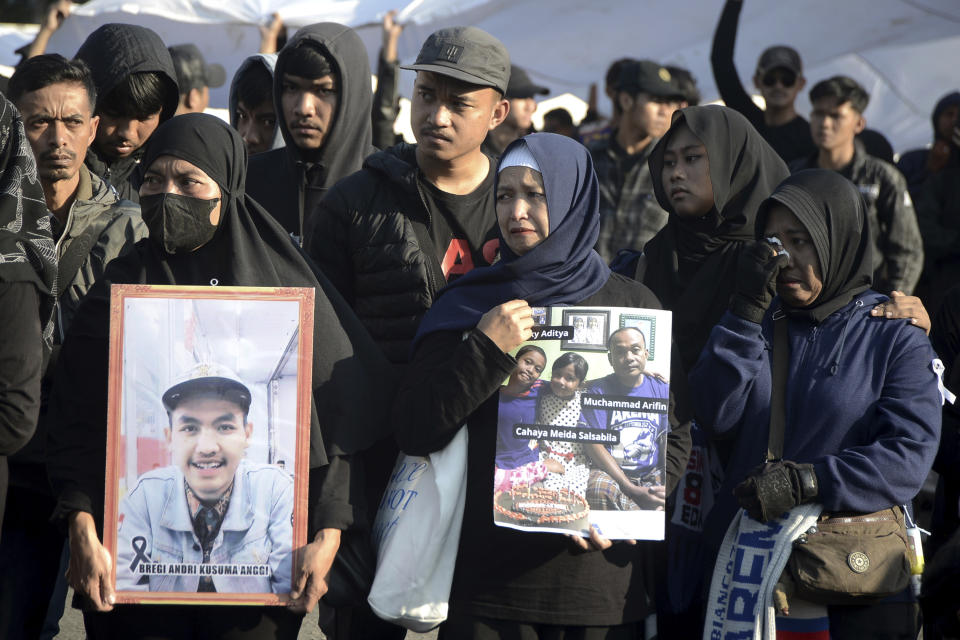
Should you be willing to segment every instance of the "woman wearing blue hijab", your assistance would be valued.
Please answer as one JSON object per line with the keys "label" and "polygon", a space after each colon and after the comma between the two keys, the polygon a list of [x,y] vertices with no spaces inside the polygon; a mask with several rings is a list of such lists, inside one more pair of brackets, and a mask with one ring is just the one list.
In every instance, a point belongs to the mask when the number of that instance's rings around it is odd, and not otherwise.
{"label": "woman wearing blue hijab", "polygon": [[[518,364],[508,353],[530,337],[533,324],[531,306],[578,305],[660,308],[657,298],[641,284],[610,272],[594,249],[599,230],[598,185],[588,151],[576,141],[554,134],[531,134],[510,145],[499,163],[496,191],[501,260],[491,267],[475,269],[446,288],[424,319],[414,345],[413,358],[394,406],[393,419],[401,449],[410,454],[425,455],[445,447],[465,422],[469,431],[466,505],[447,622],[440,629],[440,638],[639,638],[643,621],[653,610],[652,554],[658,547],[656,543],[612,544],[594,531],[589,543],[579,537],[523,532],[493,525],[492,512],[497,429],[498,389]],[[687,461],[690,443],[687,420],[678,419],[671,400],[667,492],[671,491]],[[675,370],[670,377],[679,384],[685,377]]]}

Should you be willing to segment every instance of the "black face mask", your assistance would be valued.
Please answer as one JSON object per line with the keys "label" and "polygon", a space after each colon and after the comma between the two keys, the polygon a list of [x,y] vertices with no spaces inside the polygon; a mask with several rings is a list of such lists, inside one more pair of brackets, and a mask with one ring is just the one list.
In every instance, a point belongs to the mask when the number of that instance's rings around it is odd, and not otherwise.
{"label": "black face mask", "polygon": [[169,254],[188,253],[211,241],[218,227],[210,224],[210,214],[216,206],[218,198],[207,200],[170,193],[164,193],[140,197],[142,217],[148,229],[151,240]]}

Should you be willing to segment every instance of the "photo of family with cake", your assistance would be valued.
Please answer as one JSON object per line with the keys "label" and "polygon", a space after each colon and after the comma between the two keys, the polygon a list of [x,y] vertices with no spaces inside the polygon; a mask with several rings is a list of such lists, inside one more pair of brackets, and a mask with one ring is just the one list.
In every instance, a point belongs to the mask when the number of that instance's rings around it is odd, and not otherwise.
{"label": "photo of family with cake", "polygon": [[[541,337],[522,344],[513,354],[518,364],[500,390],[494,482],[494,521],[499,525],[519,529],[588,535],[590,526],[598,527],[607,538],[662,539],[668,418],[670,354],[670,312],[643,309],[563,307],[534,310]],[[590,318],[605,331],[586,348],[578,348],[577,325]]]}

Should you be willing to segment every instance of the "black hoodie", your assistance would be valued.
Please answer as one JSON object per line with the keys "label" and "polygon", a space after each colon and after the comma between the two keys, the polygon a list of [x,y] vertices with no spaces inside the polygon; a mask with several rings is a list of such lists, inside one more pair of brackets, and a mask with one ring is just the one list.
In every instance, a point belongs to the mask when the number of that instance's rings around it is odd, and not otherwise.
{"label": "black hoodie", "polygon": [[[148,28],[127,24],[106,24],[91,33],[77,51],[76,58],[85,62],[91,70],[98,96],[96,112],[100,113],[104,106],[103,100],[130,74],[146,72],[159,72],[168,82],[168,92],[160,117],[161,123],[174,116],[180,96],[174,67],[168,51],[160,37]],[[88,150],[85,161],[88,168],[115,188],[122,199],[139,202],[138,191],[130,184],[130,178],[139,163],[146,141],[143,146],[127,158],[112,159],[97,151],[95,143]]]}
{"label": "black hoodie", "polygon": [[[247,192],[259,203],[290,233],[299,239],[303,236],[306,218],[316,207],[328,188],[341,179],[361,169],[364,158],[373,153],[371,120],[372,98],[370,67],[366,49],[358,35],[351,28],[335,23],[320,23],[300,28],[279,53],[274,74],[274,101],[280,129],[287,147],[258,154],[249,160]],[[315,157],[299,149],[293,142],[283,115],[281,96],[284,70],[289,52],[305,42],[316,48],[328,59],[338,78],[339,95],[332,129]]]}

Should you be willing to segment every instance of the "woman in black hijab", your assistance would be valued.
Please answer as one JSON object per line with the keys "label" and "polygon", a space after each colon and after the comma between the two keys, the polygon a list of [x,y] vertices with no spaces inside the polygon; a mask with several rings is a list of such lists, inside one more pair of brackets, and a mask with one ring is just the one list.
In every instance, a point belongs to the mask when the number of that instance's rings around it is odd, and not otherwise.
{"label": "woman in black hijab", "polygon": [[[725,107],[713,105],[689,107],[679,111],[670,129],[653,150],[649,162],[655,192],[660,205],[671,214],[667,224],[645,247],[645,271],[640,278],[674,314],[674,334],[686,371],[694,364],[712,328],[726,308],[735,284],[737,255],[742,247],[753,238],[753,226],[758,206],[789,173],[787,166],[740,113]],[[695,201],[691,196],[697,189],[713,195]]]}
{"label": "woman in black hijab", "polygon": [[176,613],[162,607],[126,607],[112,614],[90,614],[87,621],[107,636],[137,637],[135,631],[151,637],[181,637],[186,633],[200,633],[200,637],[228,637],[296,636],[303,610],[310,610],[325,588],[323,579],[338,548],[341,531],[362,523],[363,516],[351,488],[357,486],[356,471],[351,472],[351,455],[374,443],[388,424],[384,403],[370,403],[365,392],[371,388],[389,396],[391,383],[387,363],[339,295],[324,278],[313,271],[283,229],[245,192],[246,156],[240,136],[224,122],[206,114],[188,114],[164,123],[149,141],[141,169],[142,214],[151,234],[126,257],[116,260],[82,304],[64,344],[53,400],[54,419],[49,442],[49,471],[58,500],[56,517],[69,519],[71,535],[70,583],[99,611],[110,611],[112,603],[102,557],[106,553],[95,534],[102,528],[102,511],[110,283],[124,283],[315,288],[312,396],[310,441],[309,539],[304,555],[302,581],[291,593],[291,609],[232,607],[179,607]]}
{"label": "woman in black hijab", "polygon": [[[921,488],[932,465],[939,441],[941,400],[934,363],[936,357],[925,335],[904,321],[874,318],[870,310],[887,297],[872,291],[872,249],[863,199],[854,185],[834,171],[813,170],[796,173],[779,186],[758,212],[754,242],[740,253],[736,289],[728,310],[716,327],[689,377],[695,393],[696,414],[713,437],[728,440],[732,446],[724,480],[704,529],[706,545],[714,552],[739,506],[760,522],[772,521],[797,504],[818,503],[824,511],[869,512],[909,503]],[[916,606],[905,599],[894,598],[869,607],[829,606],[830,638],[916,637]],[[772,364],[775,323],[785,323],[789,373],[784,387],[785,421],[782,459],[765,464],[771,410]]]}

